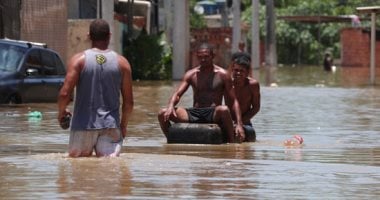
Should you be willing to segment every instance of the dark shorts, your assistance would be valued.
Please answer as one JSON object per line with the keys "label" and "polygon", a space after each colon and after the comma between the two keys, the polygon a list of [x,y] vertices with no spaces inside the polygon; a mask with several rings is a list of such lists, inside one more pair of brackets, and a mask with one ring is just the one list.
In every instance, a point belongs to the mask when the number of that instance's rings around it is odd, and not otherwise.
{"label": "dark shorts", "polygon": [[245,133],[245,142],[255,142],[256,140],[256,134],[252,124],[245,124],[247,125],[243,125],[243,126]]}
{"label": "dark shorts", "polygon": [[208,107],[204,108],[186,108],[189,120],[189,123],[213,123],[213,117],[215,109],[214,107]]}

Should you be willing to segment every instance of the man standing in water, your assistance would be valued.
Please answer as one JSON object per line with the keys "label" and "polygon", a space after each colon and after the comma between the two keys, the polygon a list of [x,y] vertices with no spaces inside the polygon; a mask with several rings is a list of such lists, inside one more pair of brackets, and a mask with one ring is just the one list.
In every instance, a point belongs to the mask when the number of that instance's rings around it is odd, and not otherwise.
{"label": "man standing in water", "polygon": [[[199,123],[217,123],[227,135],[227,142],[236,142],[234,137],[237,137],[240,143],[244,140],[245,136],[242,126],[239,104],[235,97],[235,94],[232,85],[232,80],[226,70],[218,66],[213,64],[213,58],[214,56],[212,48],[207,44],[202,44],[197,51],[197,55],[200,65],[187,71],[181,81],[178,87],[170,99],[167,107],[159,111],[158,118],[161,128],[164,134],[167,135],[170,125],[170,120],[176,123],[180,122]],[[193,108],[174,107],[179,103],[181,97],[187,90],[191,86],[193,90]],[[234,111],[237,124],[235,131],[234,129],[229,107]],[[222,105],[222,101],[225,94],[232,102],[226,106]]]}
{"label": "man standing in water", "polygon": [[[93,47],[75,55],[70,59],[64,84],[60,92],[58,99],[58,119],[59,123],[63,122],[65,116],[72,113],[66,108],[70,102],[71,95],[76,87],[76,91],[74,107],[74,111],[71,123],[71,130],[69,144],[69,157],[87,157],[92,155],[94,149],[98,157],[103,156],[108,156],[112,157],[119,156],[124,138],[127,133],[127,128],[128,118],[132,111],[133,107],[133,100],[131,70],[130,65],[126,59],[108,48],[111,35],[109,25],[105,20],[97,19],[91,22],[89,29],[89,37]],[[120,120],[120,92],[122,97],[121,116]]]}
{"label": "man standing in water", "polygon": [[235,91],[236,97],[239,103],[242,116],[243,126],[245,133],[246,137],[245,142],[252,142],[256,141],[256,135],[252,124],[250,120],[257,114],[260,109],[260,89],[259,82],[253,78],[249,77],[251,71],[250,62],[251,59],[249,54],[241,52],[239,52],[232,55],[232,63],[231,68],[233,80],[233,86]]}
{"label": "man standing in water", "polygon": [[332,70],[333,60],[333,59],[330,53],[328,52],[326,52],[325,55],[323,62],[324,70],[326,71],[330,71]]}

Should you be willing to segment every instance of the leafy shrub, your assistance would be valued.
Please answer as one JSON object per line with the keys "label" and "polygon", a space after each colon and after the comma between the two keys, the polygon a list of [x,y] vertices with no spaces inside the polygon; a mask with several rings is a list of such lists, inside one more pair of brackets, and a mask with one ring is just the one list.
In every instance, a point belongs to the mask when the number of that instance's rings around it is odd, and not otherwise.
{"label": "leafy shrub", "polygon": [[161,33],[156,35],[149,35],[143,30],[140,35],[134,39],[126,40],[124,46],[123,55],[127,58],[131,65],[132,69],[132,76],[134,80],[163,80],[171,78],[172,70],[172,51],[163,38],[165,34]]}

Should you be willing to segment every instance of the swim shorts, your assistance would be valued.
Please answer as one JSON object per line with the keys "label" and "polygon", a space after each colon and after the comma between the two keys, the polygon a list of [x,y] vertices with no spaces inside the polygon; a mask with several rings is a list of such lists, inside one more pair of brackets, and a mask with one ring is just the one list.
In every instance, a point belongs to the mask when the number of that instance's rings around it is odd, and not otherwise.
{"label": "swim shorts", "polygon": [[256,140],[256,134],[252,124],[245,124],[247,125],[243,125],[243,128],[245,132],[245,140],[243,141],[248,142],[255,142]]}
{"label": "swim shorts", "polygon": [[189,123],[212,123],[213,121],[213,117],[215,109],[214,107],[206,107],[204,108],[186,108],[189,120]]}
{"label": "swim shorts", "polygon": [[74,154],[80,156],[91,156],[94,149],[98,157],[103,156],[110,156],[112,157],[120,155],[123,140],[120,129],[114,128],[108,129],[91,130],[77,131],[71,131],[69,141],[69,153]]}

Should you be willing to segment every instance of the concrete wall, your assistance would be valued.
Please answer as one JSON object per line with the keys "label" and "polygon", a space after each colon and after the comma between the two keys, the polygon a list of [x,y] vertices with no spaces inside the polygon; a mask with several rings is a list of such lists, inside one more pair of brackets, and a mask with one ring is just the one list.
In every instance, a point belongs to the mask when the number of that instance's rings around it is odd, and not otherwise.
{"label": "concrete wall", "polygon": [[212,28],[196,29],[192,29],[190,34],[192,39],[191,43],[190,56],[191,54],[190,66],[198,66],[198,61],[196,57],[196,52],[198,47],[201,43],[206,42],[211,45],[214,49],[214,53],[215,55],[214,59],[214,63],[224,68],[226,68],[229,63],[231,57],[232,35],[232,29],[229,27],[225,27],[221,28]]}
{"label": "concrete wall", "polygon": [[[345,28],[340,31],[341,53],[341,63],[342,67],[370,67],[370,31],[359,28]],[[377,36],[376,47],[376,66],[380,68],[380,38]]]}
{"label": "concrete wall", "polygon": [[[75,54],[91,47],[91,42],[88,37],[88,33],[90,24],[94,19],[69,19],[68,22],[67,45],[67,54],[66,59],[67,61]],[[120,27],[121,23],[115,20],[113,20],[114,28],[114,32],[113,30],[112,34],[114,41],[114,45],[113,49],[118,53],[122,55],[122,48],[121,31],[122,31]]]}
{"label": "concrete wall", "polygon": [[[199,64],[196,57],[196,52],[197,48],[201,43],[206,42],[213,46],[215,55],[214,63],[226,69],[230,62],[232,52],[231,48],[232,48],[232,27],[221,27],[219,28],[215,28],[193,29],[191,31],[191,37],[190,62],[190,66],[195,66]],[[264,49],[265,47],[263,42],[260,42],[260,63],[264,62]],[[248,47],[248,44],[245,45]]]}
{"label": "concrete wall", "polygon": [[94,20],[92,19],[83,19],[77,20],[79,19],[75,20],[68,20],[67,46],[68,46],[66,61],[68,61],[73,55],[86,49],[91,47],[91,43],[88,37],[88,32],[90,23]]}
{"label": "concrete wall", "polygon": [[5,37],[11,39],[20,39],[20,26],[21,22],[20,17],[21,4],[19,1],[11,0],[1,0],[0,3],[0,37],[3,38]]}
{"label": "concrete wall", "polygon": [[21,17],[20,39],[29,41],[46,43],[48,47],[58,52],[64,61],[66,57],[67,43],[67,1],[65,0],[22,0],[20,15]]}

